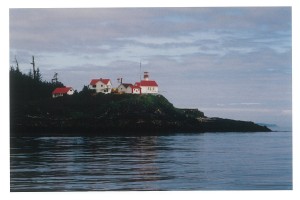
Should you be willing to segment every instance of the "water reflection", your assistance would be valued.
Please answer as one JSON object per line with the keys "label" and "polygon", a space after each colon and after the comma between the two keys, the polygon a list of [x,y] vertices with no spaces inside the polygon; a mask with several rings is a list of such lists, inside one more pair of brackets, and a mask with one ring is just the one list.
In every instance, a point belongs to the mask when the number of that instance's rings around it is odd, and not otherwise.
{"label": "water reflection", "polygon": [[158,136],[128,137],[34,137],[11,138],[11,191],[50,191],[135,190],[188,190],[211,189],[215,190],[230,189],[291,189],[292,185],[291,172],[291,136],[278,133],[266,134],[245,134],[216,134],[188,135]]}
{"label": "water reflection", "polygon": [[[115,189],[127,189],[118,187],[118,182],[128,182],[132,183],[136,182],[136,190],[151,189],[156,190],[160,188],[150,188],[146,185],[138,184],[138,182],[156,181],[162,178],[157,165],[155,161],[156,157],[156,136],[150,136],[146,137],[94,137],[90,138],[78,137],[54,137],[24,138],[20,139],[12,138],[11,149],[11,171],[12,185],[18,187],[23,187],[24,182],[32,188],[39,190],[46,190],[50,189],[59,190],[63,188],[66,184],[72,185],[72,189],[82,189],[81,185],[93,183],[93,188],[97,190],[105,189],[99,183],[109,183]],[[47,187],[43,187],[43,183],[47,183]],[[26,146],[19,148],[25,142]]]}

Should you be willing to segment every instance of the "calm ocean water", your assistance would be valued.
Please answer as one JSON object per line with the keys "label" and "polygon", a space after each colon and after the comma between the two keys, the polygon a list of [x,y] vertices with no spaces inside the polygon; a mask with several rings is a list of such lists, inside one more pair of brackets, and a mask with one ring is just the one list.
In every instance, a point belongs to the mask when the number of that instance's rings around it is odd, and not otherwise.
{"label": "calm ocean water", "polygon": [[10,183],[11,191],[86,191],[119,190],[288,190],[292,189],[292,132],[273,132],[271,133],[216,133],[194,134],[182,134],[159,136],[126,137],[31,137],[11,138],[10,161]]}

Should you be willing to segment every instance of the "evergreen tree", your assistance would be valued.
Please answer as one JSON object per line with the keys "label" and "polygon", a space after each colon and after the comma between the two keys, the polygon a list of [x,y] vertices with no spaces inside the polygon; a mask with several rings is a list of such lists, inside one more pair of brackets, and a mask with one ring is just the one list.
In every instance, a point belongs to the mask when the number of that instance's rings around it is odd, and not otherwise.
{"label": "evergreen tree", "polygon": [[39,68],[37,68],[36,75],[35,79],[40,82],[42,81],[42,76],[40,72]]}
{"label": "evergreen tree", "polygon": [[47,82],[42,80],[42,76],[39,70],[37,70],[37,75],[35,79],[34,80],[33,74],[31,68],[28,74],[24,74],[20,71],[18,71],[12,66],[11,65],[10,74],[10,97],[12,103],[14,103],[21,104],[26,102],[27,101],[34,101],[40,99],[51,98],[51,95],[53,91],[56,87],[63,87],[64,85],[60,82],[55,83]]}
{"label": "evergreen tree", "polygon": [[32,79],[33,79],[33,74],[31,68],[28,74],[28,77]]}
{"label": "evergreen tree", "polygon": [[88,88],[88,86],[84,85],[82,91],[81,90],[78,94],[82,95],[83,96],[90,96],[95,93],[95,91]]}
{"label": "evergreen tree", "polygon": [[15,56],[16,68],[16,70],[19,74],[20,72],[19,65],[17,60]]}

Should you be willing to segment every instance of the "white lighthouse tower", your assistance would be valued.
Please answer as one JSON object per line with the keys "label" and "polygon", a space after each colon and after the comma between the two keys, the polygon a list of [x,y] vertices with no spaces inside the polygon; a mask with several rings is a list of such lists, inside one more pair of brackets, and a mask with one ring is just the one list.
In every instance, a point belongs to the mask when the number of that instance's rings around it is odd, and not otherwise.
{"label": "white lighthouse tower", "polygon": [[158,94],[158,84],[153,80],[149,80],[149,72],[144,72],[144,79],[139,82],[136,82],[135,85],[136,86],[141,88],[141,93],[144,94]]}

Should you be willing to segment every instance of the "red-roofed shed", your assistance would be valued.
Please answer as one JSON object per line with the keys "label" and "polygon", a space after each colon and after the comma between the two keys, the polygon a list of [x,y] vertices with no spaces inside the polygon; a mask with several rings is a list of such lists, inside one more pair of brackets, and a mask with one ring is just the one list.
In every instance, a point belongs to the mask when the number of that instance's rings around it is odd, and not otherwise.
{"label": "red-roofed shed", "polygon": [[131,89],[131,93],[134,94],[141,94],[141,88],[138,86],[132,86],[134,85],[128,87],[132,88]]}
{"label": "red-roofed shed", "polygon": [[72,87],[58,87],[60,88],[56,88],[52,93],[52,97],[54,98],[66,95],[73,95],[74,93],[74,91]]}

